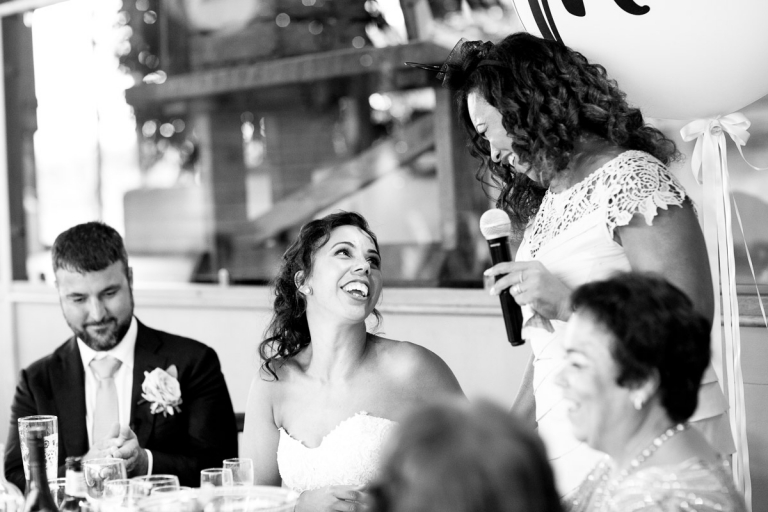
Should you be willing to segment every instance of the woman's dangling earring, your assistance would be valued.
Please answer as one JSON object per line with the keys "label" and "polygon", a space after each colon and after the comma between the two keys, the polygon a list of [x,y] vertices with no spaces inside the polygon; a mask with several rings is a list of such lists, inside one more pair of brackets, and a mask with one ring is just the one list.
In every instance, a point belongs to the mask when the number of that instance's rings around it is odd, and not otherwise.
{"label": "woman's dangling earring", "polygon": [[632,401],[634,408],[639,411],[643,409],[644,403],[643,397],[639,394],[637,394],[633,397]]}

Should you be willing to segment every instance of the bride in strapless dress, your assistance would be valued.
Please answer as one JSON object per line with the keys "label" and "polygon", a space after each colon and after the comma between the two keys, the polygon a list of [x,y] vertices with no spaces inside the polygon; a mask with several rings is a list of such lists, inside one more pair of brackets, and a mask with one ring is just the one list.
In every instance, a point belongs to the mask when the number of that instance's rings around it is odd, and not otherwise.
{"label": "bride in strapless dress", "polygon": [[366,486],[376,475],[383,444],[407,412],[433,399],[464,394],[450,368],[437,355],[418,345],[387,339],[367,332],[366,320],[370,317],[380,318],[375,306],[382,291],[381,259],[376,238],[363,217],[356,213],[340,212],[306,224],[285,254],[275,284],[274,315],[260,348],[263,363],[250,388],[241,455],[253,458],[256,484],[283,485],[301,493],[295,512],[336,510],[351,511],[361,508]]}

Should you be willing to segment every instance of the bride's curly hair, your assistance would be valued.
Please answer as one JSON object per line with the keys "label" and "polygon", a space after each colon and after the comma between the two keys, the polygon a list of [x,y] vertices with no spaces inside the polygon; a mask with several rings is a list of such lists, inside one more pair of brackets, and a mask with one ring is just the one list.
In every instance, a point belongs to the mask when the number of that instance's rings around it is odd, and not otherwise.
{"label": "bride's curly hair", "polygon": [[469,152],[482,160],[477,176],[482,183],[500,189],[497,206],[506,210],[518,228],[523,228],[536,213],[546,189],[523,174],[516,172],[505,163],[493,163],[488,142],[477,134],[468,113],[467,96],[475,91],[502,114],[502,123],[512,141],[512,147],[520,162],[549,173],[562,171],[575,156],[574,143],[580,136],[591,134],[622,148],[646,151],[666,165],[680,157],[675,144],[658,129],[646,123],[639,109],[630,106],[615,80],[609,79],[603,66],[591,63],[581,54],[558,42],[539,38],[526,33],[514,33],[496,44],[472,42],[453,59],[443,65],[444,85],[456,91],[460,118],[471,138]]}
{"label": "bride's curly hair", "polygon": [[[340,211],[309,222],[301,228],[298,237],[282,256],[282,264],[272,283],[274,291],[273,315],[265,333],[265,339],[260,343],[259,352],[263,362],[261,366],[277,380],[277,365],[295,356],[311,342],[310,332],[306,314],[306,298],[297,290],[311,273],[314,253],[328,241],[333,230],[342,226],[354,226],[362,230],[372,239],[377,251],[379,251],[376,235],[371,231],[365,218],[355,212]],[[372,313],[379,324],[381,320],[381,314],[374,308]]]}

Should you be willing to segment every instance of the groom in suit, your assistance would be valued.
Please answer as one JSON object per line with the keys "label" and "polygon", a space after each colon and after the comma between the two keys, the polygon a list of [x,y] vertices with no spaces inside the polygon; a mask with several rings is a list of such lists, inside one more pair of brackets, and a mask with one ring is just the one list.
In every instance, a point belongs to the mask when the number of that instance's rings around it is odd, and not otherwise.
{"label": "groom in suit", "polygon": [[150,474],[176,474],[182,485],[199,486],[200,469],[221,466],[223,458],[237,457],[237,430],[231,401],[215,350],[202,343],[147,327],[133,316],[132,276],[122,238],[114,229],[100,222],[89,222],[69,229],[58,236],[52,248],[53,266],[63,315],[75,335],[52,353],[22,370],[12,405],[11,421],[5,455],[6,478],[22,489],[26,488],[17,424],[17,418],[33,415],[57,415],[59,430],[58,475],[63,477],[65,457],[82,455],[86,459],[108,456],[124,458],[129,477]]}

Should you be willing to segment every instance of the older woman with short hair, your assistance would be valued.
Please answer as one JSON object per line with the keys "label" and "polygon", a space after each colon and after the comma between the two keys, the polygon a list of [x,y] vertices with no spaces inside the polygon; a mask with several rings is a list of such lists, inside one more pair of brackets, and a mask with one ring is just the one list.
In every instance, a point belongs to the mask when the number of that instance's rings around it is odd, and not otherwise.
{"label": "older woman with short hair", "polygon": [[609,456],[596,466],[577,491],[566,499],[571,512],[681,511],[685,510],[741,512],[745,510],[743,499],[734,487],[729,467],[698,430],[686,423],[696,409],[699,384],[710,359],[710,322],[694,309],[692,301],[681,291],[660,277],[634,273],[623,273],[606,280],[583,285],[574,291],[571,298],[574,311],[567,325],[565,338],[566,364],[558,377],[565,399],[569,401],[569,416],[575,437]]}

